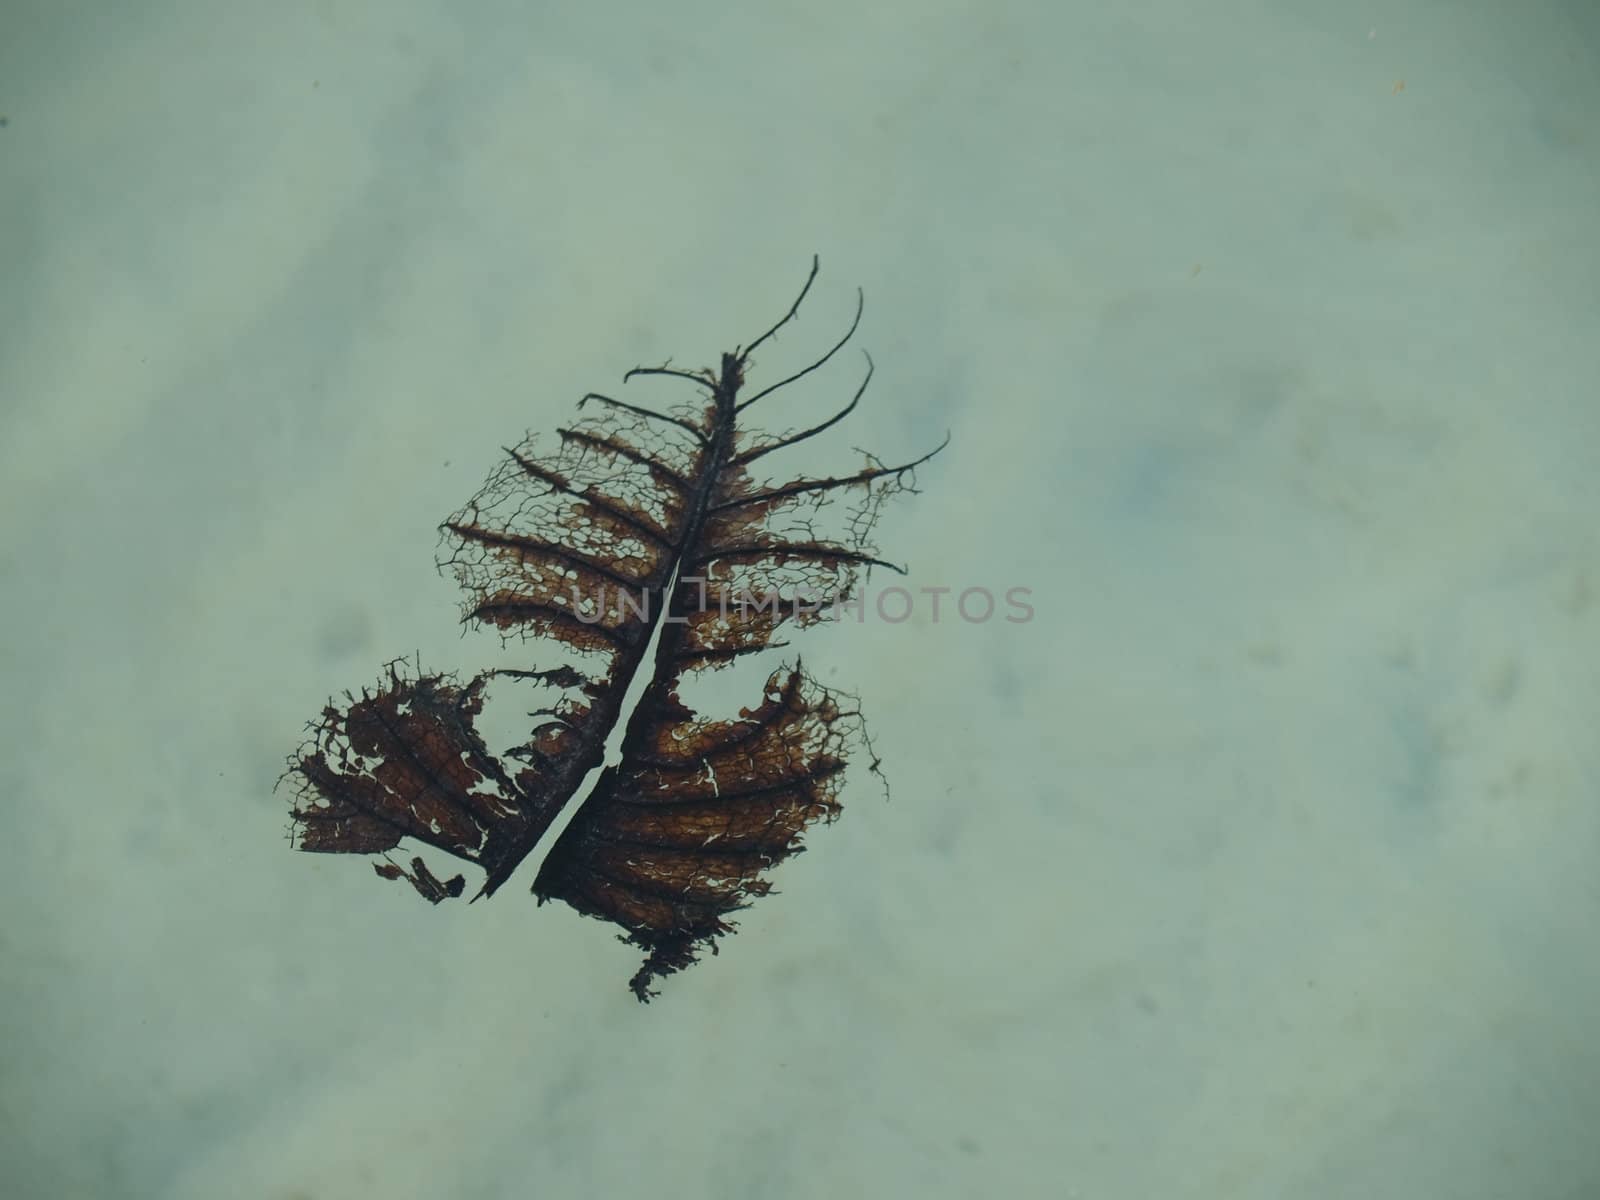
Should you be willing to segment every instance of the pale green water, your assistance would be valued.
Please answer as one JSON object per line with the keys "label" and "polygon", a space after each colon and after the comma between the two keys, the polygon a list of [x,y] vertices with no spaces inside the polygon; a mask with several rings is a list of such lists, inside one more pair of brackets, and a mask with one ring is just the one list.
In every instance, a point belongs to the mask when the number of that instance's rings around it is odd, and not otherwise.
{"label": "pale green water", "polygon": [[[1173,4],[481,6],[325,4],[140,6],[138,13],[13,3],[0,36],[0,730],[0,784],[8,809],[0,1192],[9,1197],[1044,1196],[1081,1200],[1587,1197],[1598,1194],[1595,924],[1600,846],[1600,488],[1596,488],[1600,23],[1578,6]],[[603,925],[530,898],[531,863],[489,902],[431,907],[357,860],[290,853],[278,773],[320,705],[403,653],[467,671],[501,659],[493,637],[457,635],[455,586],[432,571],[436,524],[475,491],[499,452],[639,363],[701,367],[782,313],[816,250],[824,268],[799,322],[760,362],[786,374],[833,340],[864,287],[873,390],[810,468],[856,469],[855,445],[897,462],[954,435],[876,536],[911,588],[1031,588],[1032,621],[864,621],[796,636],[810,669],[859,693],[894,793],[887,805],[864,770],[735,935],[643,1009],[623,986],[638,957]],[[809,424],[849,400],[862,360],[843,358],[765,416],[774,429]]]}

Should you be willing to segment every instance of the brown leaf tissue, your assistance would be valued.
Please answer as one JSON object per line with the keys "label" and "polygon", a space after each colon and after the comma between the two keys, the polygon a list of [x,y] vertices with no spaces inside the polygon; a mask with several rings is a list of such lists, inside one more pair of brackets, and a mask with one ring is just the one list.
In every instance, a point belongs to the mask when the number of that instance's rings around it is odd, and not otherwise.
{"label": "brown leaf tissue", "polygon": [[[914,488],[914,468],[942,449],[895,467],[872,458],[855,473],[776,482],[751,475],[755,464],[823,432],[850,414],[866,391],[872,364],[848,405],[821,422],[776,437],[745,428],[751,406],[825,365],[850,339],[861,320],[861,302],[845,336],[810,366],[746,396],[750,356],[793,321],[819,270],[814,258],[805,285],[786,315],[747,347],[723,354],[717,369],[636,368],[623,377],[664,376],[693,385],[705,395],[664,412],[591,393],[577,407],[595,406],[540,450],[533,435],[508,452],[479,494],[440,528],[448,550],[442,558],[466,592],[462,621],[497,628],[503,639],[554,643],[570,661],[559,666],[495,666],[465,681],[392,662],[377,689],[326,707],[284,774],[294,788],[291,841],[306,852],[378,854],[377,875],[407,882],[432,903],[463,895],[463,875],[440,880],[418,856],[404,867],[388,856],[406,839],[474,865],[485,875],[476,897],[492,895],[534,850],[593,770],[604,768],[544,857],[531,888],[541,903],[552,898],[618,925],[647,956],[630,985],[641,1002],[652,997],[651,981],[682,969],[733,927],[728,915],[769,890],[769,869],[799,851],[806,827],[837,817],[845,759],[866,741],[865,726],[847,694],[822,687],[795,662],[773,670],[758,701],[727,720],[700,718],[678,696],[687,677],[781,645],[774,635],[837,615],[865,568],[901,569],[877,557],[867,538],[885,498]],[[506,679],[535,689],[543,700],[524,743],[491,753],[478,724],[491,686]],[[842,529],[831,534],[816,522],[843,495]]]}

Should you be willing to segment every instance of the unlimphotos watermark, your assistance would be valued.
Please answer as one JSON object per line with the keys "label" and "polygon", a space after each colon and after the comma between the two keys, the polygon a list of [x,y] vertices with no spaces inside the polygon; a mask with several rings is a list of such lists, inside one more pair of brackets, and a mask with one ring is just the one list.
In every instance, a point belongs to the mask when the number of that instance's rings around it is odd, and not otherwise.
{"label": "unlimphotos watermark", "polygon": [[[998,600],[994,590],[980,585],[957,590],[948,586],[923,586],[915,590],[896,585],[843,597],[825,595],[801,584],[787,594],[772,588],[757,594],[742,588],[731,595],[721,590],[709,597],[706,578],[682,575],[679,582],[698,586],[698,603],[686,607],[688,613],[705,613],[715,609],[724,621],[734,612],[741,621],[767,614],[775,621],[788,617],[814,616],[823,620],[843,620],[850,616],[863,623],[869,615],[890,625],[905,622],[918,612],[920,594],[931,624],[941,623],[952,607],[962,622],[978,625],[997,618],[1013,624],[1031,622],[1035,610],[1027,600],[1033,589],[1018,586],[1005,589]],[[626,614],[638,620],[651,620],[649,590],[642,590],[635,596],[619,586],[609,592],[602,586],[597,596],[581,595],[575,584],[571,589],[571,610],[580,622],[594,624]],[[669,611],[662,619],[667,623],[688,623],[690,616]],[[943,602],[954,594],[953,602],[947,606]]]}

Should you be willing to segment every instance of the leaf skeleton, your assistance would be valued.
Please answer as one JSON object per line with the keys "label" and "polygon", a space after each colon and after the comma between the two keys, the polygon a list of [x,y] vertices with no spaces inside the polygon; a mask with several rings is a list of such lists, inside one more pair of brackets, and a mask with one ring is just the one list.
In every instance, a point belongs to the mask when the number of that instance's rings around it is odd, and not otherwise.
{"label": "leaf skeleton", "polygon": [[[717,368],[637,367],[623,377],[664,377],[693,384],[703,395],[664,412],[593,392],[579,400],[580,416],[545,446],[535,434],[507,452],[478,494],[442,525],[441,569],[451,570],[465,593],[462,621],[564,649],[574,662],[554,667],[492,667],[466,680],[391,661],[377,688],[326,706],[284,772],[293,789],[291,841],[306,852],[381,855],[373,865],[380,878],[406,881],[433,904],[463,895],[465,876],[438,879],[418,856],[406,868],[387,856],[406,838],[464,861],[485,874],[475,899],[493,895],[529,856],[595,768],[604,768],[544,857],[531,886],[540,903],[554,899],[614,924],[647,956],[629,984],[640,1001],[649,1001],[654,981],[683,969],[734,927],[728,916],[770,890],[770,868],[800,851],[807,827],[836,818],[847,757],[869,741],[852,696],[820,685],[796,660],[771,671],[759,702],[728,719],[703,719],[681,701],[678,688],[689,677],[786,644],[774,635],[825,619],[832,605],[851,601],[863,570],[901,568],[879,557],[868,537],[886,498],[915,489],[915,470],[949,444],[893,467],[873,458],[852,474],[757,481],[751,465],[827,431],[856,409],[873,375],[872,358],[850,402],[818,424],[777,436],[745,428],[749,408],[823,367],[852,339],[862,319],[863,296],[844,335],[811,364],[747,396],[745,375],[754,354],[794,320],[819,271],[816,257],[789,312],[748,345],[722,354]],[[554,694],[526,741],[494,755],[477,727],[492,683],[508,678]],[[840,496],[850,499],[841,535],[818,533],[818,513]],[[757,590],[771,597],[810,596],[815,604],[746,603]],[[607,740],[622,729],[617,761],[605,765]],[[623,708],[636,678],[644,685],[631,712]]]}

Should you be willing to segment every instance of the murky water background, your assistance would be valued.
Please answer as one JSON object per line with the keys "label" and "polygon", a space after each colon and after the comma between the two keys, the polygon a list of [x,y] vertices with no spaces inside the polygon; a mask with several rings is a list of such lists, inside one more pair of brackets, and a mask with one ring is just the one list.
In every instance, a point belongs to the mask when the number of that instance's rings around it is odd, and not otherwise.
{"label": "murky water background", "polygon": [[[5,927],[2,1192],[28,1197],[1021,1196],[1111,1198],[1586,1197],[1598,1192],[1595,921],[1600,912],[1600,485],[1596,485],[1600,23],[1580,6],[1213,4],[376,5],[14,5],[0,41],[0,645]],[[624,987],[637,956],[603,925],[530,898],[531,865],[490,902],[431,907],[357,860],[290,853],[279,771],[322,704],[401,654],[468,671],[502,659],[494,637],[458,634],[454,585],[432,571],[436,529],[526,429],[548,430],[638,362],[702,366],[782,315],[817,251],[824,269],[796,327],[760,358],[775,379],[832,343],[864,287],[873,388],[829,449],[850,470],[861,446],[895,462],[954,437],[878,531],[919,602],[908,621],[869,619],[796,637],[818,677],[858,690],[894,792],[886,804],[865,771],[733,937],[643,1009]],[[923,588],[1031,588],[1032,621],[933,619]],[[810,423],[848,400],[863,364],[844,357],[766,415],[776,429]]]}

